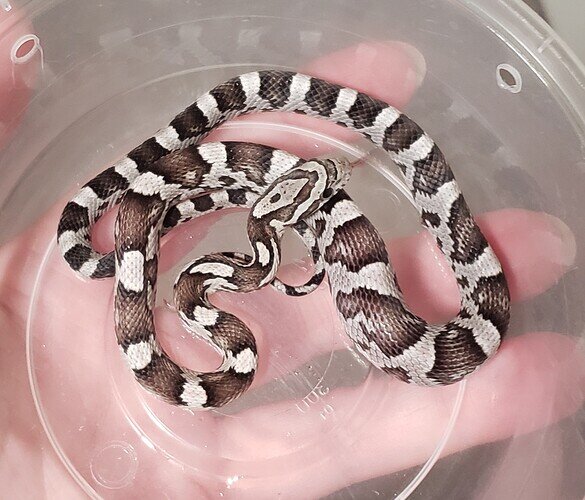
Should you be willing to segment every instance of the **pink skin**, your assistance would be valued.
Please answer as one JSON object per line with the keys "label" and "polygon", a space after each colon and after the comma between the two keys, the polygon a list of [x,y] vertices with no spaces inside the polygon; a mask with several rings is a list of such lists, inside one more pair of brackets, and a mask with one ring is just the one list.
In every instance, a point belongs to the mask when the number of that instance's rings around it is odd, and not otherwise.
{"label": "pink skin", "polygon": [[[41,381],[48,411],[61,411],[64,429],[73,424],[67,420],[81,406],[101,424],[95,433],[61,434],[73,462],[101,443],[121,434],[119,407],[110,394],[111,387],[99,378],[113,370],[120,394],[147,435],[154,423],[140,411],[142,398],[159,418],[173,427],[172,431],[205,452],[188,456],[188,462],[200,465],[207,474],[190,475],[155,452],[141,457],[132,497],[170,496],[215,497],[220,492],[240,498],[271,498],[279,494],[292,498],[310,498],[325,495],[354,482],[397,472],[425,461],[443,432],[458,387],[418,388],[384,376],[369,377],[364,385],[332,388],[326,400],[335,404],[336,415],[358,415],[343,422],[346,442],[327,440],[328,428],[315,410],[303,413],[291,410],[291,401],[272,402],[240,411],[235,418],[224,418],[214,413],[182,413],[142,393],[118,358],[114,339],[112,318],[103,315],[110,308],[112,281],[86,283],[77,279],[55,251],[47,260],[45,282],[50,284],[37,305],[37,317],[62,317],[61,321],[45,323],[39,334],[51,340],[51,349],[68,351],[67,363],[58,366],[40,357],[46,379]],[[51,448],[34,408],[26,372],[25,323],[35,277],[48,242],[53,238],[62,203],[58,204],[38,223],[0,249],[0,319],[4,333],[0,358],[0,398],[12,406],[0,405],[0,477],[5,495],[12,498],[76,498],[80,491]],[[470,377],[456,429],[444,450],[443,455],[540,429],[573,414],[583,403],[585,391],[585,359],[573,337],[553,332],[525,332],[505,341],[498,355]],[[259,344],[260,367],[251,391],[257,390],[318,355],[345,348],[346,342],[325,285],[310,296],[293,300],[267,288],[247,295],[218,295],[217,304],[238,314],[254,330]],[[526,301],[552,288],[575,261],[575,241],[569,227],[547,214],[509,208],[481,215],[478,220],[505,267],[514,302]],[[304,71],[359,88],[399,106],[407,103],[424,75],[424,65],[414,49],[398,43],[366,43],[328,55],[308,65]],[[426,232],[415,236],[386,242],[408,303],[419,314],[434,322],[456,313],[459,299],[455,281]],[[156,312],[161,341],[176,360],[201,370],[216,367],[217,355],[185,334],[173,313],[165,308]],[[221,215],[213,214],[174,230],[164,243],[161,258],[161,272],[175,264]],[[284,148],[304,156],[316,155],[314,141],[287,143],[286,135],[245,130],[246,136],[225,127],[209,138],[250,140]],[[347,140],[348,131],[302,117],[272,114],[242,119],[298,123]],[[68,399],[61,394],[59,380],[73,372],[84,390],[77,399]],[[96,229],[95,238],[101,249],[111,248],[113,214],[108,214]],[[281,274],[289,283],[308,277],[298,266],[289,266]],[[319,443],[299,453],[287,453],[294,443]],[[173,448],[173,436],[157,435],[157,446]],[[103,490],[109,498],[128,498],[128,491]],[[123,439],[139,448],[140,436],[126,432]],[[226,485],[225,478],[241,473],[247,471],[235,484]],[[351,450],[351,464],[335,457]],[[211,461],[208,457],[228,457],[237,462],[223,460]],[[367,427],[363,428],[363,412],[368,414]],[[265,325],[282,324],[278,331]]]}

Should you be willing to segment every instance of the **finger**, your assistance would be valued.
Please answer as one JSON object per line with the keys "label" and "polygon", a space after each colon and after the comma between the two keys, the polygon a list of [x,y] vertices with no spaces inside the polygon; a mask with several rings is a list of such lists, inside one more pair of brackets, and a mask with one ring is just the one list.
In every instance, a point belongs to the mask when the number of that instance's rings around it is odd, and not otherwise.
{"label": "finger", "polygon": [[[536,212],[520,209],[505,209],[477,216],[478,224],[501,261],[508,283],[513,301],[524,301],[540,294],[555,284],[574,263],[576,255],[576,240],[570,228],[559,219],[542,212]],[[428,232],[423,231],[417,235],[388,242],[388,250],[407,303],[415,313],[430,321],[438,322],[456,314],[459,307],[459,293],[456,281],[445,259]],[[181,228],[176,228],[171,235],[164,239],[161,260],[161,271],[166,271],[191,251],[194,241],[200,241],[214,223],[222,217],[223,213],[210,214]],[[100,250],[109,248],[113,243],[109,237],[115,214],[106,214],[100,225],[96,242]],[[289,266],[280,273],[287,282],[301,283],[307,279],[306,266]]]}
{"label": "finger", "polygon": [[[426,72],[426,68],[423,56],[413,47],[401,42],[365,42],[324,56],[300,69],[312,75],[354,88],[396,106],[402,106],[406,104],[423,81]],[[318,137],[324,136],[349,143],[359,137],[357,133],[324,120],[291,113],[263,113],[238,118],[212,132],[204,141],[240,141],[264,144],[290,152],[304,158],[319,156],[332,150],[332,146]],[[95,237],[107,248],[113,248],[113,218],[110,214],[95,230]],[[291,128],[309,130],[318,135],[291,134]],[[242,128],[241,123],[250,124]]]}
{"label": "finger", "polygon": [[[561,220],[542,212],[536,212],[520,209],[506,209],[479,215],[476,219],[482,231],[494,249],[503,266],[513,301],[524,301],[540,294],[555,284],[574,263],[576,255],[576,241],[571,229]],[[459,294],[456,281],[444,257],[428,232],[423,231],[414,236],[388,241],[387,247],[407,302],[414,312],[430,321],[440,321],[457,313],[459,305]],[[214,213],[176,229],[163,240],[164,251],[161,257],[161,270],[168,270],[192,250],[194,241],[200,241],[214,224],[225,212]],[[307,278],[306,265],[286,266],[279,274],[286,282],[303,283]]]}
{"label": "finger", "polygon": [[[344,348],[348,342],[338,318],[328,288],[325,284],[306,297],[291,298],[268,288],[249,294],[216,294],[214,301],[219,307],[235,314],[248,324],[256,336],[259,346],[259,370],[253,388],[294,369],[315,356]],[[516,209],[508,209],[481,215],[479,223],[502,262],[511,290],[512,300],[525,300],[553,286],[574,263],[576,243],[573,234],[567,226],[559,220],[547,214]],[[458,312],[460,298],[456,281],[443,256],[426,231],[411,237],[389,241],[387,246],[408,306],[417,314],[431,322],[448,320]],[[218,358],[201,349],[200,344],[186,337],[173,312],[166,310],[161,312],[164,316],[165,327],[158,333],[170,345],[180,346],[176,353],[180,361],[208,366],[210,355],[215,364]],[[176,230],[174,238],[162,249],[161,262],[166,262],[165,267],[169,267],[168,254],[175,259],[192,249],[192,242],[199,239],[207,222],[200,220]],[[307,280],[306,266],[289,265],[280,274],[286,282],[299,283]],[[167,300],[171,301],[170,292],[161,292],[167,294]]]}
{"label": "finger", "polygon": [[[389,377],[378,377],[368,385],[367,393],[360,387],[349,387],[333,390],[303,413],[296,411],[293,403],[288,401],[249,410],[240,414],[238,419],[224,419],[216,432],[222,438],[218,447],[236,463],[262,463],[262,474],[243,473],[236,487],[241,499],[263,494],[270,498],[284,491],[292,498],[316,498],[361,481],[403,470],[422,463],[430,457],[443,436],[452,413],[458,387],[422,388],[392,381]],[[574,339],[556,333],[532,333],[509,341],[502,349],[501,355],[488,362],[484,368],[470,377],[456,424],[443,451],[442,456],[482,444],[528,433],[554,423],[579,409],[585,400],[585,353],[579,350]],[[323,419],[320,407],[327,404],[334,407],[335,418]]]}
{"label": "finger", "polygon": [[[544,213],[518,209],[505,209],[477,216],[478,224],[501,262],[510,289],[512,301],[521,301],[529,299],[552,287],[574,263],[576,254],[576,242],[572,231],[561,220]],[[457,314],[459,307],[459,293],[456,281],[444,257],[427,232],[423,232],[415,237],[392,241],[389,246],[390,256],[396,270],[398,280],[402,287],[406,301],[415,313],[432,322],[442,321]]]}
{"label": "finger", "polygon": [[[407,104],[424,79],[426,72],[426,66],[424,58],[420,52],[406,43],[390,41],[386,42],[372,42],[368,41],[342,49],[319,58],[300,68],[301,72],[358,90],[400,108]],[[359,137],[357,133],[322,119],[304,116],[293,113],[265,113],[258,115],[240,117],[235,120],[236,124],[254,123],[251,127],[234,126],[234,124],[219,128],[207,137],[206,141],[238,140],[261,143],[286,150],[304,158],[316,157],[330,152],[335,148],[326,141],[319,139],[319,135],[345,142],[353,142]],[[290,132],[295,129],[309,130],[313,133],[309,136]]]}

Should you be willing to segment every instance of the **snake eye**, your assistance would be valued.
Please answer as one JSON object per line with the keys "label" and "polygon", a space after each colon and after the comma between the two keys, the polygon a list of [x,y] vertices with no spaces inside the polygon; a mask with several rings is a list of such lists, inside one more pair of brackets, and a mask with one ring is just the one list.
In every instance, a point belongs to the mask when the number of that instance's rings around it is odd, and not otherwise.
{"label": "snake eye", "polygon": [[333,194],[333,190],[329,187],[327,187],[323,192],[323,197],[325,198],[329,198]]}
{"label": "snake eye", "polygon": [[281,198],[281,194],[280,193],[276,193],[269,199],[270,203],[274,203],[278,202]]}

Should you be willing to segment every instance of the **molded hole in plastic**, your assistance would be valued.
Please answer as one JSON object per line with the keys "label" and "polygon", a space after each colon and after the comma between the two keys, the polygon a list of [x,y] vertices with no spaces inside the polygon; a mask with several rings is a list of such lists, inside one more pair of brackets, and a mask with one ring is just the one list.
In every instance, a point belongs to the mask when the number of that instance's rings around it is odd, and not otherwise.
{"label": "molded hole in plastic", "polygon": [[31,34],[27,34],[16,40],[11,49],[11,59],[14,64],[23,64],[27,62],[38,52],[40,52],[42,57],[42,49],[39,38],[35,35]]}
{"label": "molded hole in plastic", "polygon": [[506,63],[498,65],[497,70],[497,82],[499,87],[512,93],[519,93],[522,89],[522,77],[519,71],[514,67]]}

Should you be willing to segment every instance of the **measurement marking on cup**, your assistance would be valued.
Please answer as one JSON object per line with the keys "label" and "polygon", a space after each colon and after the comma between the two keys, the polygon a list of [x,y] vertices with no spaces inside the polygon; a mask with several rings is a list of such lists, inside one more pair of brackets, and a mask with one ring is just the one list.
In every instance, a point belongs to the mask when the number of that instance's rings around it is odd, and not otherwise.
{"label": "measurement marking on cup", "polygon": [[332,405],[325,402],[323,398],[329,394],[330,388],[326,385],[322,383],[322,378],[312,365],[309,365],[307,369],[311,376],[319,380],[319,381],[312,391],[294,405],[300,413],[305,413],[312,408],[319,411],[320,418],[325,420],[334,413],[334,409]]}
{"label": "measurement marking on cup", "polygon": [[319,406],[320,411],[319,414],[322,419],[325,420],[334,413],[334,409],[332,405],[324,402],[323,398],[330,392],[330,388],[327,386],[318,384],[308,395],[294,405],[300,413],[306,413],[310,408]]}

